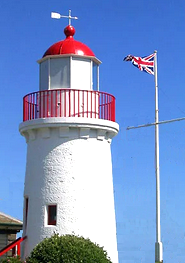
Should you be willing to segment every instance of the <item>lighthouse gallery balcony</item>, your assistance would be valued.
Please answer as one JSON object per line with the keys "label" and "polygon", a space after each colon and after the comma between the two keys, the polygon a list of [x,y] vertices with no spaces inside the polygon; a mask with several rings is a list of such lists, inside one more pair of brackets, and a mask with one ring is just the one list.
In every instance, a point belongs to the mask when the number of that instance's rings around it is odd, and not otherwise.
{"label": "lighthouse gallery balcony", "polygon": [[115,122],[115,97],[112,95],[104,92],[89,90],[63,89],[58,89],[54,90],[48,90],[40,91],[28,94],[23,98],[23,122],[27,121],[41,118],[60,117],[74,117],[93,118],[106,120]]}

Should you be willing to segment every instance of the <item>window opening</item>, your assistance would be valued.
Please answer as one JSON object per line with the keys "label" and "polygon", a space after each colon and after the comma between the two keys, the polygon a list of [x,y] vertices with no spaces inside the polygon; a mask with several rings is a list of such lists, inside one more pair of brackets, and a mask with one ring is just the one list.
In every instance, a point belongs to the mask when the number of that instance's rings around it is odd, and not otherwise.
{"label": "window opening", "polygon": [[27,226],[28,210],[28,197],[26,197],[25,200],[25,226]]}
{"label": "window opening", "polygon": [[48,205],[48,225],[56,225],[56,220],[57,206],[55,205]]}

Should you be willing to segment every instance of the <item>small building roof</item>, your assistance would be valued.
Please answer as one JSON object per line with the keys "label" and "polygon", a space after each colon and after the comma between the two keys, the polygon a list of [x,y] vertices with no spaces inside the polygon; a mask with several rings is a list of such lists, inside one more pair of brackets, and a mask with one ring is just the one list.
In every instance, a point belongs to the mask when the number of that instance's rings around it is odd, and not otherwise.
{"label": "small building roof", "polygon": [[15,218],[1,212],[0,213],[0,229],[4,229],[15,230],[19,231],[22,230],[23,226],[23,222]]}

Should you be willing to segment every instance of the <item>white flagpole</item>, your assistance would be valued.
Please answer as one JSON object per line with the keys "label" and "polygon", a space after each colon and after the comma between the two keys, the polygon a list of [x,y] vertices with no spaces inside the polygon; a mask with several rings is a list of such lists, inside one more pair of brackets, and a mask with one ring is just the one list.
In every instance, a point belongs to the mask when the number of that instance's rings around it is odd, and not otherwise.
{"label": "white flagpole", "polygon": [[155,253],[155,262],[163,262],[163,248],[161,240],[161,234],[160,215],[160,180],[159,161],[159,125],[158,127],[159,119],[158,99],[158,87],[157,68],[157,51],[154,51],[155,55],[154,60],[154,67],[155,87],[155,164],[156,184],[156,234]]}

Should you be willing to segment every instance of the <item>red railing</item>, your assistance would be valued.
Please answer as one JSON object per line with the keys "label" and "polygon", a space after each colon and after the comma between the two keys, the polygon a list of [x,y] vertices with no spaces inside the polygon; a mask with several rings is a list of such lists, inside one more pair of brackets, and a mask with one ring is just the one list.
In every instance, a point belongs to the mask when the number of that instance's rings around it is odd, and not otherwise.
{"label": "red railing", "polygon": [[55,90],[48,90],[31,93],[27,95],[23,98],[23,121],[31,120],[40,118],[57,117],[77,117],[94,118],[115,121],[115,97],[112,95],[107,93],[96,91],[85,90],[63,89],[59,89]]}
{"label": "red railing", "polygon": [[12,256],[16,255],[19,256],[20,256],[21,252],[21,247],[20,245],[22,241],[26,239],[26,236],[22,238],[20,237],[11,243],[6,246],[6,247],[1,250],[0,251],[0,257],[12,249]]}

